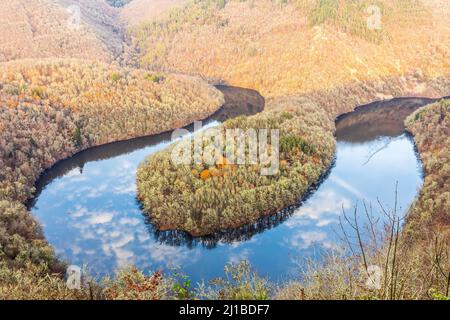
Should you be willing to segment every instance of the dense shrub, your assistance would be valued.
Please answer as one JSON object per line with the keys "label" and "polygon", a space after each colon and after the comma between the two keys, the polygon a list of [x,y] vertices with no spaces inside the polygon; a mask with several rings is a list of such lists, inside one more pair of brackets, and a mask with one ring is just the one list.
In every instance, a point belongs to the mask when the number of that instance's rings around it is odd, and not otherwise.
{"label": "dense shrub", "polygon": [[53,275],[48,275],[49,271],[45,265],[28,264],[24,267],[19,269],[10,268],[2,261],[0,261],[0,300],[117,300],[149,300],[170,299],[172,296],[171,287],[174,281],[170,276],[166,278],[161,273],[157,272],[149,275],[145,275],[134,268],[122,269],[114,279],[105,278],[98,282],[92,279],[88,276],[81,279],[81,284],[80,289],[69,289],[64,278]]}
{"label": "dense shrub", "polygon": [[253,270],[247,261],[243,261],[238,264],[227,264],[224,269],[225,275],[224,277],[216,278],[206,285],[200,285],[197,290],[197,294],[199,297],[213,300],[266,300],[270,299],[272,292],[272,286],[268,281],[268,280],[260,276]]}

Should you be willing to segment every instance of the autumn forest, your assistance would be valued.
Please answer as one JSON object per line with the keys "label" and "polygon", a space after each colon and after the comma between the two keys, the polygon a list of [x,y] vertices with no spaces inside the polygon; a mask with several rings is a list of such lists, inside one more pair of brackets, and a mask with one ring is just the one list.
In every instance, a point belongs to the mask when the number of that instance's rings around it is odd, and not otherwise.
{"label": "autumn forest", "polygon": [[[358,1],[318,0],[13,0],[0,3],[0,300],[328,300],[333,299],[448,300],[450,284],[450,3],[445,0]],[[277,134],[269,139],[269,156],[276,157],[276,171],[263,175],[264,163],[235,163],[236,150],[227,144],[211,162],[175,163],[173,157],[176,148],[187,147],[190,157],[198,140],[203,149],[232,130],[254,131],[257,138],[268,130]],[[67,267],[80,264],[83,275],[73,289]],[[192,123],[200,121],[217,131],[210,137],[206,131],[192,132]],[[262,144],[243,143],[244,158],[253,150],[262,152]],[[380,276],[375,285],[366,281],[372,267],[379,266]],[[385,110],[384,102],[407,106],[404,113]],[[181,140],[169,141],[173,130],[182,129],[188,133]],[[59,171],[58,167],[73,158],[77,164]]]}

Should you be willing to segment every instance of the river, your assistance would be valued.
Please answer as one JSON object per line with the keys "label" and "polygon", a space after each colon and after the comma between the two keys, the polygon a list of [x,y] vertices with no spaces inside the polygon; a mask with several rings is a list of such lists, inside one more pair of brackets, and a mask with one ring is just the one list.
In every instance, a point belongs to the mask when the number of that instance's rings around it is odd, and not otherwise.
{"label": "river", "polygon": [[[363,224],[366,218],[362,210],[362,201],[372,205],[374,218],[383,218],[376,202],[381,201],[387,209],[394,206],[396,184],[398,183],[398,196],[399,212],[404,213],[417,195],[422,183],[422,170],[411,138],[404,130],[403,121],[407,115],[431,100],[407,98],[369,104],[338,118],[336,124],[337,153],[333,167],[305,200],[272,217],[241,229],[200,239],[193,239],[180,232],[157,232],[141,211],[136,198],[136,168],[147,156],[170,145],[170,133],[124,141],[86,150],[46,171],[36,185],[36,197],[30,205],[32,212],[42,225],[46,239],[55,248],[57,255],[71,264],[86,266],[93,276],[100,277],[128,265],[134,265],[147,272],[161,270],[168,272],[180,271],[188,275],[194,283],[222,276],[225,263],[248,260],[258,272],[274,281],[281,281],[296,276],[305,258],[318,259],[323,249],[339,248],[339,220],[344,209],[350,212],[355,204],[359,203],[358,214]],[[204,122],[207,128],[240,114],[250,115],[262,111],[265,100],[255,91],[230,87],[219,87],[225,94],[227,103],[219,112]]]}

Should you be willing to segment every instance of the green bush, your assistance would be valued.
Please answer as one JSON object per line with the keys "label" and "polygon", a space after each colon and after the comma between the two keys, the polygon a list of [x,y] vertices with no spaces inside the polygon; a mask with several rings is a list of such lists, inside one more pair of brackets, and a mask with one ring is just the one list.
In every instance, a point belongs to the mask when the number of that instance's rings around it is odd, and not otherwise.
{"label": "green bush", "polygon": [[76,127],[75,131],[73,135],[73,141],[74,145],[76,148],[80,148],[83,144],[83,140],[82,136],[81,129],[80,127]]}
{"label": "green bush", "polygon": [[303,138],[291,135],[286,135],[288,136],[281,137],[280,140],[280,151],[284,153],[288,153],[296,149],[302,152],[307,154],[311,154],[315,152],[315,147],[307,143]]}
{"label": "green bush", "polygon": [[112,72],[110,77],[113,82],[116,82],[120,80],[121,79],[121,75],[118,73],[114,72],[113,74]]}
{"label": "green bush", "polygon": [[155,83],[159,83],[163,81],[165,79],[164,75],[160,74],[151,74],[149,73],[145,75],[145,78],[150,81]]}
{"label": "green bush", "polygon": [[260,277],[251,267],[248,261],[242,261],[237,264],[230,263],[226,265],[224,269],[226,276],[212,280],[209,286],[205,288],[200,288],[199,296],[209,299],[216,300],[269,300],[272,287],[267,279]]}

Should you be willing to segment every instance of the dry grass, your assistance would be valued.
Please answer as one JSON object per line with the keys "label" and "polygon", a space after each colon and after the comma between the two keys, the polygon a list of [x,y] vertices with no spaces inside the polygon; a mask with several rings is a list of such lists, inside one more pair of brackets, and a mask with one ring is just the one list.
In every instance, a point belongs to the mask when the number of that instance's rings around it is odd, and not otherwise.
{"label": "dry grass", "polygon": [[153,300],[170,299],[176,296],[173,288],[177,282],[175,277],[164,277],[161,273],[157,272],[149,275],[145,275],[140,271],[134,268],[130,268],[122,270],[113,279],[105,278],[98,282],[86,276],[81,279],[81,284],[80,289],[69,289],[64,278],[57,274],[49,275],[48,270],[44,265],[37,265],[29,264],[23,268],[19,269],[14,269],[10,268],[0,261],[0,300]]}
{"label": "dry grass", "polygon": [[[299,274],[300,280],[295,280],[279,289],[276,295],[276,299],[311,300],[420,300],[427,299],[446,300],[450,299],[448,288],[448,280],[450,269],[449,260],[450,254],[445,233],[435,235],[434,240],[424,243],[411,245],[401,236],[391,238],[397,241],[396,252],[388,251],[390,238],[388,233],[380,233],[387,236],[385,245],[374,250],[367,246],[365,251],[368,267],[364,265],[363,258],[360,254],[346,255],[339,253],[330,253],[319,263],[312,261],[306,262],[304,267]],[[372,282],[369,277],[374,275],[373,267],[380,268],[380,279],[373,278],[377,283]],[[371,284],[380,285],[372,288]]]}
{"label": "dry grass", "polygon": [[[372,218],[366,227],[357,223],[359,219],[356,215],[349,217],[344,214],[347,224],[351,226],[353,233],[343,233],[343,244],[340,250],[329,253],[323,256],[320,262],[314,261],[306,261],[300,273],[300,280],[294,281],[279,289],[277,299],[324,300],[357,300],[361,299],[392,300],[412,300],[431,299],[446,300],[450,299],[449,293],[450,279],[450,248],[448,244],[447,233],[440,230],[429,231],[427,241],[411,241],[407,233],[401,231],[401,225],[405,218],[398,216],[395,209],[388,210],[380,205],[380,209],[385,213],[384,224]],[[366,210],[368,217],[372,216],[372,212]]]}

